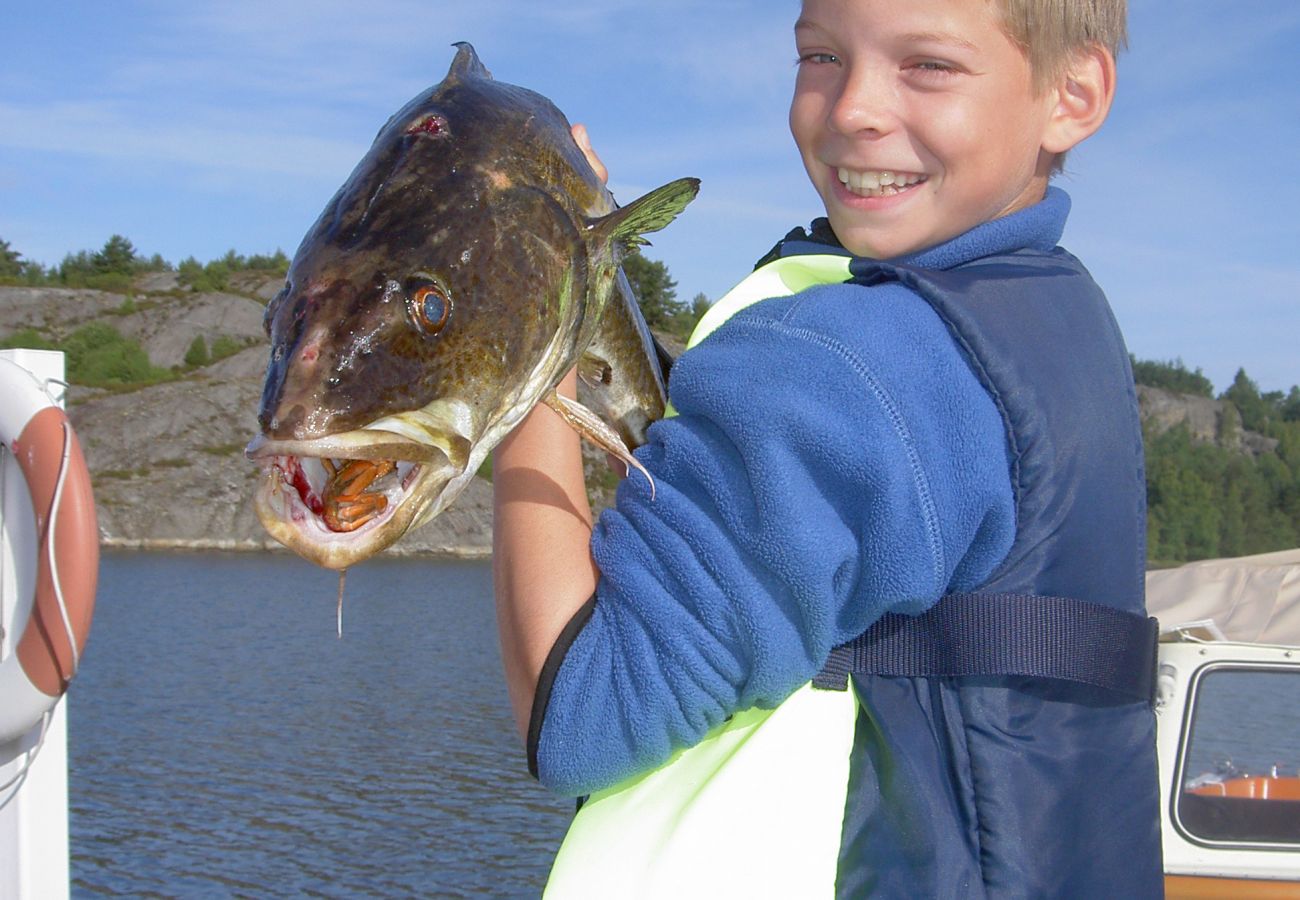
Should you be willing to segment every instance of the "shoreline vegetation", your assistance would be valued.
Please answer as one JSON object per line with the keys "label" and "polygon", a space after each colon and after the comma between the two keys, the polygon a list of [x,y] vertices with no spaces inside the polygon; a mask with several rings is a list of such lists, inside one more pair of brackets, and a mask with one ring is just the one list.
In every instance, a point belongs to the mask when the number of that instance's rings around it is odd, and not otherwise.
{"label": "shoreline vegetation", "polygon": [[[58,267],[30,262],[0,238],[0,346],[63,350],[70,387],[66,400],[91,470],[105,550],[287,552],[263,532],[250,507],[258,469],[243,458],[242,449],[257,430],[256,413],[266,361],[263,308],[282,286],[290,262],[282,251],[246,257],[233,250],[205,264],[191,257],[174,266],[156,254],[146,259],[124,236],[112,235],[100,250],[68,254]],[[1216,395],[1210,379],[1181,361],[1133,360],[1146,452],[1149,567],[1158,568],[1206,558],[1241,556],[1300,546],[1300,385],[1286,390],[1262,390],[1241,368],[1229,388]],[[491,545],[491,467],[486,465],[449,511],[401,540],[385,555],[437,559],[488,559]],[[624,267],[649,325],[668,350],[677,354],[710,301],[703,295],[680,302],[666,264],[633,253]],[[610,503],[618,480],[605,468],[603,454],[592,452],[587,467],[589,497],[597,511]]]}

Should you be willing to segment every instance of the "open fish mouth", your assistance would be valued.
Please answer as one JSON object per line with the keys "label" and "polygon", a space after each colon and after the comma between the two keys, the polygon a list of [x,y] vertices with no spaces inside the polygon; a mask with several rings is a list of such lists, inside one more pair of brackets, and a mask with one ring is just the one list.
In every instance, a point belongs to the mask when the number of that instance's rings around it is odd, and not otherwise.
{"label": "open fish mouth", "polygon": [[311,514],[330,532],[345,533],[380,524],[393,514],[420,471],[421,464],[388,460],[336,459],[293,456],[272,456],[266,464],[278,481],[280,488],[297,495],[290,498],[292,504],[303,508],[302,515]]}
{"label": "open fish mouth", "polygon": [[286,546],[322,566],[339,570],[382,549],[415,524],[443,491],[462,471],[443,450],[388,434],[364,431],[307,441],[276,441],[258,435],[245,449],[246,456],[262,465],[264,476],[253,500],[257,515],[269,533]]}

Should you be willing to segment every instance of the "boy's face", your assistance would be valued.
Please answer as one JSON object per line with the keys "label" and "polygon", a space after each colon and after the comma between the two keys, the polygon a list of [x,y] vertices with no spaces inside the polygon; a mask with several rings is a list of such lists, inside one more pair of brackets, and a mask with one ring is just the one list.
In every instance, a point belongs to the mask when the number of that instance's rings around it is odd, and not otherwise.
{"label": "boy's face", "polygon": [[859,256],[891,258],[933,246],[984,222],[1034,204],[1044,195],[1053,156],[1040,147],[1054,102],[1051,90],[1035,97],[1028,60],[1001,29],[993,0],[805,0],[795,31],[800,62],[790,117],[791,129],[812,182],[822,198],[831,224],[842,245]]}

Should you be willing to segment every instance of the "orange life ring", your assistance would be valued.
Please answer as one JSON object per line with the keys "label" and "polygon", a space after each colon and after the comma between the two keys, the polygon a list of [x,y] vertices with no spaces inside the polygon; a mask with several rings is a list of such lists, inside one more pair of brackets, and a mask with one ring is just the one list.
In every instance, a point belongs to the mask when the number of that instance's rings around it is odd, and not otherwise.
{"label": "orange life ring", "polygon": [[17,595],[8,655],[0,659],[0,745],[30,732],[56,704],[76,671],[89,632],[95,597],[99,556],[98,533],[90,478],[79,442],[65,414],[30,372],[10,360],[0,358],[0,442],[13,454],[25,480],[31,500],[31,521],[5,523],[17,554],[11,580]]}

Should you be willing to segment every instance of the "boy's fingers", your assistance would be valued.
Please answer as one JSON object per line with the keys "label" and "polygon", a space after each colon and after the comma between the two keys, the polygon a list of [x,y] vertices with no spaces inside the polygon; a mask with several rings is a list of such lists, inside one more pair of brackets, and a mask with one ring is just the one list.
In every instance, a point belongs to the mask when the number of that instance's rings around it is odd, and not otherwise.
{"label": "boy's fingers", "polygon": [[606,183],[608,179],[608,171],[597,155],[592,147],[588,133],[584,125],[579,123],[571,126],[573,136],[578,146],[582,151],[591,167],[602,183]]}

